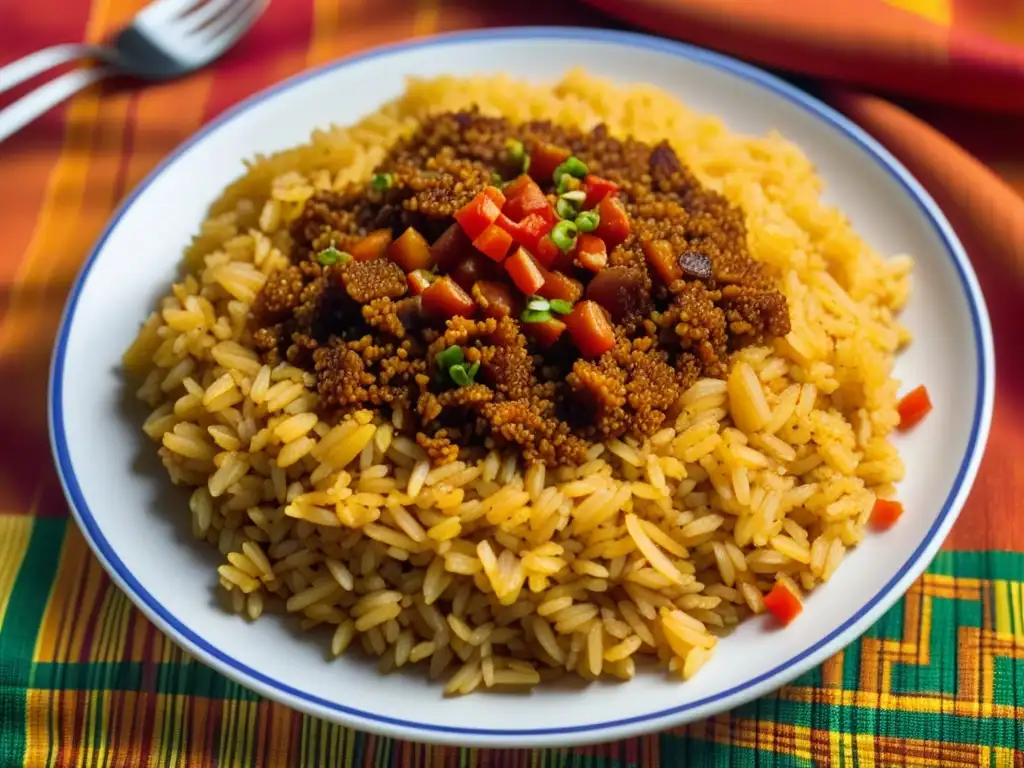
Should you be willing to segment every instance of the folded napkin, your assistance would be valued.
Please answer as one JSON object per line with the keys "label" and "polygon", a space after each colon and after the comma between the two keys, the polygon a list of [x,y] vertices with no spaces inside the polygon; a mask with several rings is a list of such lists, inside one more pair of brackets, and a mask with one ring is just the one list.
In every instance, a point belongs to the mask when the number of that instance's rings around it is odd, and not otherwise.
{"label": "folded napkin", "polygon": [[[1001,112],[1019,127],[1018,135],[1024,137],[1024,3],[1011,0],[705,0],[587,0],[598,9],[649,31],[712,48],[756,63],[829,80],[825,98],[885,144],[931,192],[970,248],[972,259],[991,261],[1020,288],[1024,287],[1024,200],[982,163],[905,108],[860,90],[866,89],[902,99],[936,101],[961,110],[978,109]],[[1024,139],[1014,159],[1024,163]]]}

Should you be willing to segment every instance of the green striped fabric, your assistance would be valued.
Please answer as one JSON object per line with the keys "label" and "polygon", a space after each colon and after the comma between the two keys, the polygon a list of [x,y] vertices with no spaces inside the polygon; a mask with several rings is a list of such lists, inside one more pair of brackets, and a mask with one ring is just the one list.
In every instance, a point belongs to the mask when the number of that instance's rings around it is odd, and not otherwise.
{"label": "green striped fabric", "polygon": [[577,766],[615,768],[630,766],[979,766],[1024,767],[1024,554],[995,552],[942,552],[909,593],[857,642],[782,690],[725,714],[666,733],[596,747],[530,751],[496,751],[422,746],[354,732],[264,700],[187,656],[150,625],[103,573],[74,526],[63,519],[0,516],[3,558],[0,562],[0,616],[0,766],[346,766]]}

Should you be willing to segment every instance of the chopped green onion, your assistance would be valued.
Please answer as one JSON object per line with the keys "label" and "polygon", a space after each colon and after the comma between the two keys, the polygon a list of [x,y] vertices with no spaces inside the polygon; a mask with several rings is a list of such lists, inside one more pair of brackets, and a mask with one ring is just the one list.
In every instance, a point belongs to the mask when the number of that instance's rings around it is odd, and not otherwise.
{"label": "chopped green onion", "polygon": [[563,172],[561,178],[557,183],[557,193],[561,195],[567,192],[579,189],[582,185],[580,180],[568,174]]}
{"label": "chopped green onion", "polygon": [[580,232],[589,233],[595,231],[599,225],[600,221],[600,216],[596,210],[582,212],[575,218],[575,224]]}
{"label": "chopped green onion", "polygon": [[548,311],[542,311],[527,309],[521,314],[520,319],[526,323],[536,323],[545,322],[552,319],[552,314]]}
{"label": "chopped green onion", "polygon": [[584,178],[588,172],[587,166],[575,156],[570,156],[565,162],[567,171],[573,176],[580,179]]}
{"label": "chopped green onion", "polygon": [[458,346],[452,346],[447,348],[438,354],[435,359],[439,368],[444,371],[448,371],[454,365],[461,364],[465,359],[463,349]]}
{"label": "chopped green onion", "polygon": [[561,194],[560,198],[577,204],[582,203],[586,200],[586,193],[580,189],[576,189]]}
{"label": "chopped green onion", "polygon": [[572,247],[575,241],[578,230],[576,226],[572,221],[562,220],[555,225],[550,234],[551,239],[558,248],[564,252],[568,252]]}
{"label": "chopped green onion", "polygon": [[467,385],[471,381],[466,369],[462,363],[458,363],[451,366],[448,370],[448,374],[454,383],[461,387]]}
{"label": "chopped green onion", "polygon": [[573,305],[570,301],[562,299],[554,299],[549,302],[550,309],[556,313],[562,315],[570,314],[573,310]]}
{"label": "chopped green onion", "polygon": [[526,155],[524,144],[522,142],[515,139],[508,139],[505,143],[505,147],[510,159],[522,162]]}
{"label": "chopped green onion", "polygon": [[504,181],[501,176],[498,172],[495,171],[491,173],[491,180],[494,185],[498,186],[503,185]]}
{"label": "chopped green onion", "polygon": [[391,187],[394,182],[394,178],[392,174],[388,173],[374,175],[371,181],[373,187],[378,190],[385,190]]}
{"label": "chopped green onion", "polygon": [[574,220],[577,216],[578,212],[576,207],[568,200],[560,198],[556,203],[555,210],[559,218],[566,220]]}
{"label": "chopped green onion", "polygon": [[564,173],[579,179],[584,178],[588,172],[587,166],[575,156],[571,156],[562,163],[557,166],[553,174],[553,179],[557,185],[561,180]]}
{"label": "chopped green onion", "polygon": [[480,368],[480,361],[478,360],[473,362],[467,370],[467,375],[471,382],[474,381],[475,377],[478,372]]}
{"label": "chopped green onion", "polygon": [[350,254],[340,251],[332,246],[319,252],[317,259],[320,264],[324,266],[330,266],[339,263],[344,263],[349,261],[353,258]]}
{"label": "chopped green onion", "polygon": [[549,301],[543,297],[535,296],[531,296],[528,301],[526,307],[528,310],[543,311],[547,311],[550,307]]}

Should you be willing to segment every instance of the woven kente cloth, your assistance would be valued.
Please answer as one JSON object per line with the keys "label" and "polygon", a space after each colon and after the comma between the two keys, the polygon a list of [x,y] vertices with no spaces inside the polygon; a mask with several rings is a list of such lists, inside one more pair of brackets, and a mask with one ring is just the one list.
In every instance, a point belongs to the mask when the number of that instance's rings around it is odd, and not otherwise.
{"label": "woven kente cloth", "polygon": [[[445,0],[274,0],[252,33],[216,65],[179,81],[157,85],[112,82],[81,94],[0,146],[0,233],[0,704],[0,766],[304,766],[385,767],[566,766],[618,768],[637,766],[1024,766],[1024,464],[1024,334],[1020,304],[1024,296],[1024,55],[1024,4],[994,0],[846,0],[829,3],[716,0],[645,0],[616,6],[628,22],[830,82],[801,80],[877,136],[907,164],[943,206],[967,248],[990,305],[997,348],[996,410],[988,451],[971,497],[942,553],[904,598],[858,641],[782,690],[728,713],[676,730],[594,747],[541,750],[481,750],[423,746],[349,731],[262,699],[189,658],[150,624],[109,581],[71,521],[48,455],[45,408],[47,367],[61,308],[73,277],[115,205],[175,146],[237,101],[293,73],[377,45],[450,30],[513,24],[619,24],[581,2]],[[46,45],[83,40],[98,42],[129,20],[143,0],[0,0],[0,66]],[[811,45],[829,30],[842,45]],[[887,100],[850,89],[861,86],[889,93]],[[0,107],[25,92],[24,87],[3,96]]]}

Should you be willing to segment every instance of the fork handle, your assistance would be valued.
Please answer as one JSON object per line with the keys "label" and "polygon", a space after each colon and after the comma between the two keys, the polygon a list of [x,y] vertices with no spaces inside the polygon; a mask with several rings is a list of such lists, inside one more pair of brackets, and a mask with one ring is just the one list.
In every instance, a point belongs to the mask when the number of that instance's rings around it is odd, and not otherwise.
{"label": "fork handle", "polygon": [[0,142],[75,93],[99,81],[113,73],[112,67],[99,67],[78,69],[70,71],[32,91],[0,111]]}
{"label": "fork handle", "polygon": [[0,68],[0,95],[23,82],[59,65],[81,58],[92,58],[110,62],[113,60],[113,53],[110,49],[99,46],[80,44],[61,44],[34,52]]}

